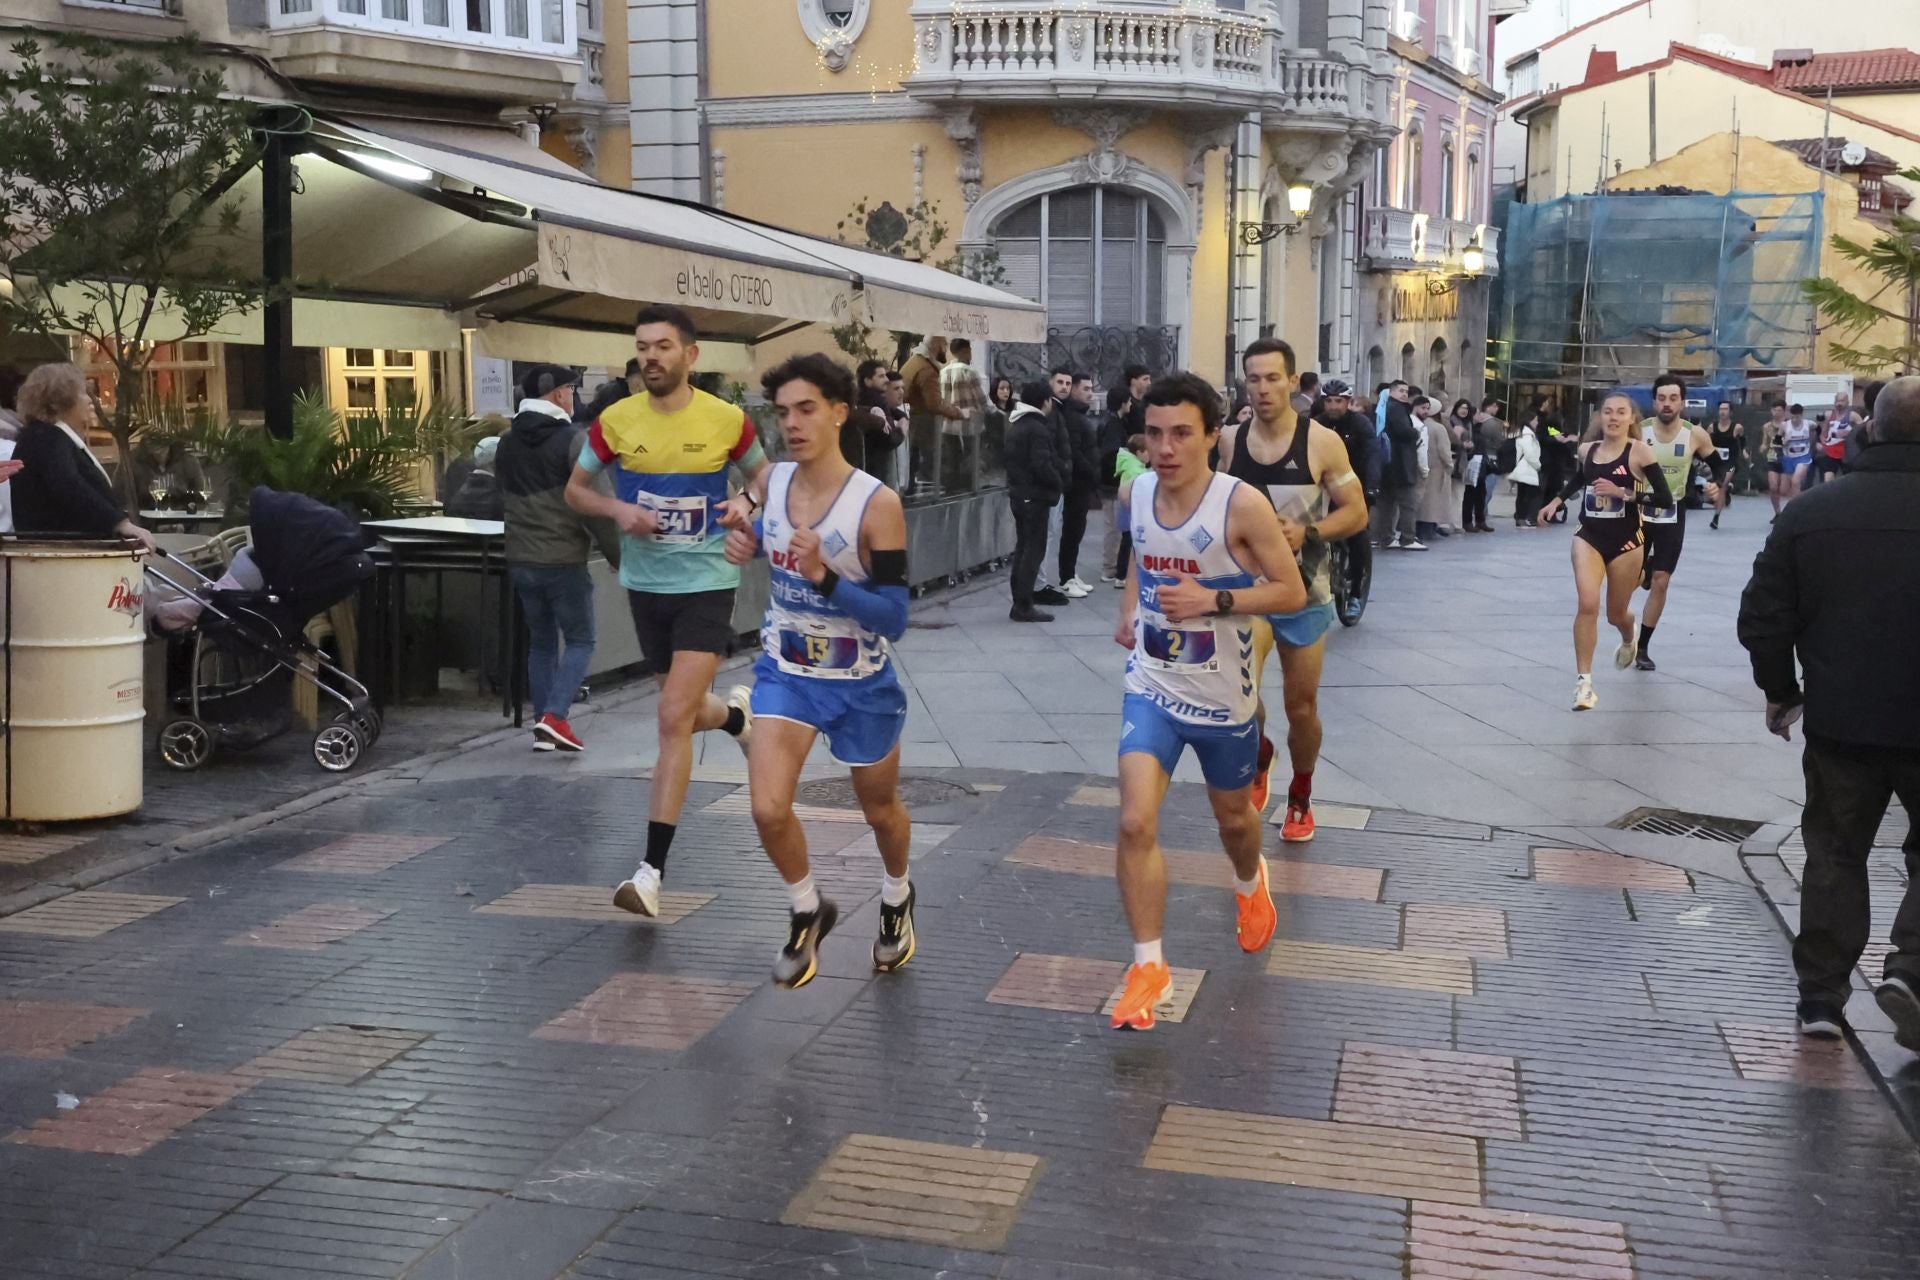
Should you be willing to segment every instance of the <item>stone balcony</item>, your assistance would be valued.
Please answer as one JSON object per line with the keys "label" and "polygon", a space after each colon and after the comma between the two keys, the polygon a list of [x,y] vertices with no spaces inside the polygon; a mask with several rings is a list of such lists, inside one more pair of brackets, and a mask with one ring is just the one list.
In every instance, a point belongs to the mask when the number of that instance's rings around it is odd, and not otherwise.
{"label": "stone balcony", "polygon": [[1365,213],[1362,247],[1363,265],[1374,270],[1424,270],[1442,272],[1460,272],[1466,247],[1478,242],[1485,258],[1482,276],[1493,277],[1499,275],[1499,228],[1437,217],[1429,214],[1389,208],[1370,208]]}
{"label": "stone balcony", "polygon": [[915,25],[916,67],[904,85],[911,96],[944,106],[975,106],[994,102],[1058,104],[1095,100],[1115,105],[1213,112],[1260,112],[1271,117],[1323,117],[1333,124],[1368,115],[1368,71],[1339,59],[1305,55],[1282,45],[1279,30],[1264,19],[1238,12],[1174,5],[1161,0],[1115,0],[1096,9],[1078,0],[978,0],[959,6],[948,0],[916,0],[910,12]]}
{"label": "stone balcony", "polygon": [[295,79],[380,90],[436,94],[507,104],[539,104],[568,98],[583,77],[573,6],[552,7],[534,0],[265,0],[269,48],[276,70]]}

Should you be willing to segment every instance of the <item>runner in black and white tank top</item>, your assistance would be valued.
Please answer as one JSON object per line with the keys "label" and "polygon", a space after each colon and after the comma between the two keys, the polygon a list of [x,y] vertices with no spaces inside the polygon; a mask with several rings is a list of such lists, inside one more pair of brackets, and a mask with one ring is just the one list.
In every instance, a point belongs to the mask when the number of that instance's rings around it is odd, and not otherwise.
{"label": "runner in black and white tank top", "polygon": [[[1240,431],[1225,472],[1255,487],[1268,496],[1279,516],[1297,524],[1312,525],[1327,514],[1329,503],[1318,478],[1312,474],[1310,459],[1311,420],[1300,416],[1286,453],[1277,462],[1263,462],[1254,457],[1249,445],[1247,428]],[[1332,599],[1328,574],[1329,550],[1325,542],[1307,542],[1297,555],[1307,589],[1309,606],[1326,604]]]}

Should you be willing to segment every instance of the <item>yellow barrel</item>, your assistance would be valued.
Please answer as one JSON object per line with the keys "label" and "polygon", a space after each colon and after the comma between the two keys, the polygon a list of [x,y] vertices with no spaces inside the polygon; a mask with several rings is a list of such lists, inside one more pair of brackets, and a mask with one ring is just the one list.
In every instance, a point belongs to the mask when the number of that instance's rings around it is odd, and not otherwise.
{"label": "yellow barrel", "polygon": [[0,817],[31,821],[62,821],[103,817],[130,812],[141,805],[145,741],[143,701],[144,584],[139,552],[116,543],[0,541],[0,734]]}

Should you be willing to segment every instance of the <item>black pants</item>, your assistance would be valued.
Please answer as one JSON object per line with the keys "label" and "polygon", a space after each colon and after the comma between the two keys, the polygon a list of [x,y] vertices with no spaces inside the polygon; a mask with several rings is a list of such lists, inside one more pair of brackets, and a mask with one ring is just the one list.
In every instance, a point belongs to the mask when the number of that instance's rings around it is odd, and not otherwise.
{"label": "black pants", "polygon": [[1898,796],[1911,822],[1903,846],[1909,883],[1890,935],[1895,948],[1886,967],[1920,983],[1920,815],[1920,752],[1852,747],[1809,738],[1802,755],[1807,797],[1802,819],[1807,854],[1801,892],[1800,929],[1792,950],[1801,997],[1843,1004],[1849,994],[1851,971],[1858,964],[1870,938],[1869,854],[1893,794]]}
{"label": "black pants", "polygon": [[1530,525],[1536,523],[1540,510],[1543,505],[1543,486],[1516,483],[1514,487],[1515,491],[1515,525]]}
{"label": "black pants", "polygon": [[1064,500],[1058,567],[1060,584],[1064,585],[1076,576],[1079,551],[1087,529],[1090,507],[1087,499],[1070,496]]}
{"label": "black pants", "polygon": [[[1467,485],[1463,491],[1461,524],[1463,529],[1470,530],[1487,525],[1488,497],[1494,481],[1485,474]],[[1491,464],[1491,459],[1482,462],[1483,468]]]}
{"label": "black pants", "polygon": [[1124,582],[1132,555],[1133,547],[1130,529],[1121,531],[1119,548],[1114,567],[1114,573],[1117,578]]}
{"label": "black pants", "polygon": [[1016,535],[1016,543],[1011,564],[1011,593],[1015,607],[1028,608],[1033,606],[1035,581],[1046,548],[1048,519],[1052,504],[1038,499],[1024,499],[1010,496]]}
{"label": "black pants", "polygon": [[1359,599],[1371,567],[1372,535],[1369,528],[1349,538],[1345,542],[1348,583],[1350,597]]}

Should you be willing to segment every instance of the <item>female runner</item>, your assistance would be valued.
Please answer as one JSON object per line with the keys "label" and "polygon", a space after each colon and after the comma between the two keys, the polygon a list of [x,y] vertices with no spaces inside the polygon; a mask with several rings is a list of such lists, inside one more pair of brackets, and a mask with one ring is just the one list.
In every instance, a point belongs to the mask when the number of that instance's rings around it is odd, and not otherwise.
{"label": "female runner", "polygon": [[1579,601],[1573,630],[1578,678],[1573,710],[1588,710],[1598,705],[1591,678],[1602,584],[1606,587],[1608,621],[1622,636],[1613,661],[1620,670],[1631,666],[1636,658],[1635,619],[1629,604],[1641,577],[1646,542],[1635,497],[1638,482],[1645,485],[1651,504],[1671,506],[1674,500],[1652,450],[1637,438],[1638,410],[1625,393],[1613,393],[1603,401],[1600,412],[1601,438],[1580,446],[1574,470],[1561,493],[1543,507],[1537,521],[1545,526],[1565,503],[1584,490],[1578,530],[1572,542],[1572,562]]}

